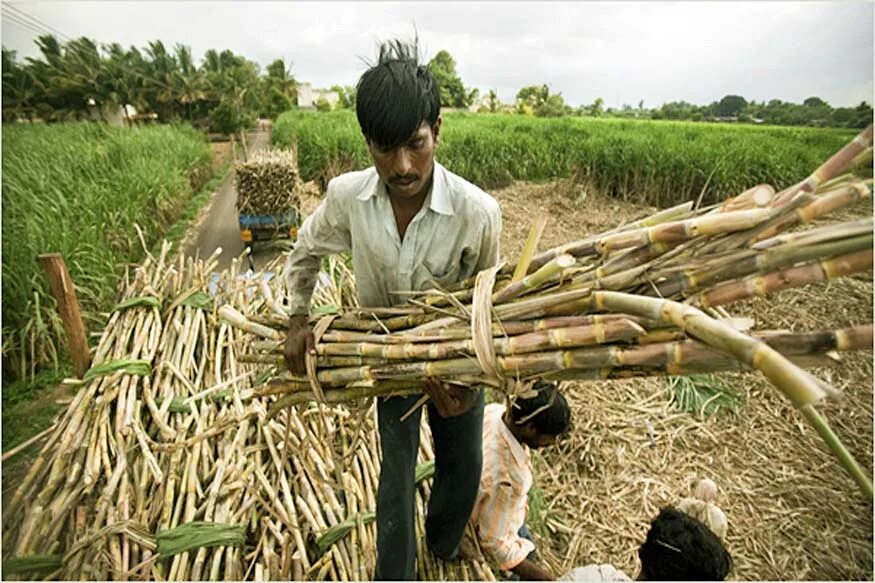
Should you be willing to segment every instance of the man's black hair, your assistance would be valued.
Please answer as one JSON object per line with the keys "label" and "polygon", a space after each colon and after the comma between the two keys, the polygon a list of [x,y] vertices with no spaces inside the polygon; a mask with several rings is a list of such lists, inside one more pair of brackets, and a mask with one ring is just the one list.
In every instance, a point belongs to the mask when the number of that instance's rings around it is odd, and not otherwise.
{"label": "man's black hair", "polygon": [[378,61],[365,72],[358,81],[356,91],[356,114],[361,129],[366,138],[383,148],[394,148],[409,138],[424,121],[433,126],[440,115],[440,92],[438,84],[427,67],[419,64],[417,41],[406,43],[398,40],[384,42],[380,47]]}
{"label": "man's black hair", "polygon": [[555,382],[538,381],[531,387],[538,394],[531,398],[517,398],[511,409],[511,420],[519,426],[530,422],[540,435],[561,435],[569,429],[570,423],[570,411],[567,401],[559,390]]}
{"label": "man's black hair", "polygon": [[673,507],[664,507],[653,521],[645,541],[640,547],[638,552],[642,567],[642,575],[646,580],[703,581],[723,581],[733,566],[731,556],[715,533],[708,528],[704,523]]}

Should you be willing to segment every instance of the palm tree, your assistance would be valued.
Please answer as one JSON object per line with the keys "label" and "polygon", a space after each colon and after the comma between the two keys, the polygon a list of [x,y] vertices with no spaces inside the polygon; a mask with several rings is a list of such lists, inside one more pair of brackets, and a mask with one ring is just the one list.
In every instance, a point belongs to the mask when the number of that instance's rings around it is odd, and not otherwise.
{"label": "palm tree", "polygon": [[177,44],[174,49],[178,68],[173,77],[173,86],[179,97],[179,101],[186,111],[188,120],[192,121],[193,104],[206,98],[203,89],[203,75],[194,64],[190,48],[184,45]]}

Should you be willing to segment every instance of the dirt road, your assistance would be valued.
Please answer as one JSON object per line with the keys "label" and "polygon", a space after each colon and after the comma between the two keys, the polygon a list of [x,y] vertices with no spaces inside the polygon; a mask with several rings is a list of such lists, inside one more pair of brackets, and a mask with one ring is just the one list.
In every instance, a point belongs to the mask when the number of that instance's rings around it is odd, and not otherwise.
{"label": "dirt road", "polygon": [[[233,169],[219,186],[197,224],[192,227],[193,231],[188,235],[184,253],[188,256],[198,255],[202,258],[210,256],[217,248],[221,247],[218,269],[223,270],[229,268],[233,259],[241,255],[245,248],[241,238],[237,220],[235,178]],[[251,256],[252,267],[259,269],[266,263],[279,254],[279,250],[263,246],[257,246]],[[258,131],[247,135],[249,153],[268,148],[270,141],[270,131]]]}

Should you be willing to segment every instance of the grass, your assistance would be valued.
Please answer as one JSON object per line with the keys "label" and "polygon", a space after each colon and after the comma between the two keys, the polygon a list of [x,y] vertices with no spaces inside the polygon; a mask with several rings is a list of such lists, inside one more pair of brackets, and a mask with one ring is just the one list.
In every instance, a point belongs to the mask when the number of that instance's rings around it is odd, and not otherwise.
{"label": "grass", "polygon": [[546,519],[548,512],[543,492],[537,484],[533,484],[528,493],[527,508],[526,518],[525,522],[529,530],[543,540],[549,537],[549,533],[546,526]]}
{"label": "grass", "polygon": [[[571,176],[602,193],[628,201],[663,207],[695,199],[704,191],[703,203],[716,202],[764,181],[782,188],[803,179],[856,134],[853,130],[740,125],[663,121],[578,118],[543,119],[516,115],[453,113],[445,114],[437,155],[438,160],[452,171],[485,188],[501,187],[513,180],[541,181]],[[282,114],[274,125],[273,143],[284,148],[297,139],[301,173],[304,180],[319,180],[323,186],[336,174],[372,165],[353,111],[344,110],[328,113],[295,111]]]}
{"label": "grass", "polygon": [[705,418],[728,412],[736,413],[744,406],[744,391],[728,383],[725,377],[717,375],[693,375],[678,377],[668,377],[666,381],[671,395],[671,402],[678,409],[692,413],[701,418]]}
{"label": "grass", "polygon": [[2,392],[2,450],[9,450],[47,428],[64,405],[56,403],[54,396],[49,394],[48,389],[56,386],[65,378],[72,375],[72,367],[69,362],[63,361],[57,369],[44,369],[38,372],[32,377],[27,377],[4,385]]}
{"label": "grass", "polygon": [[64,335],[47,282],[35,259],[39,253],[55,252],[62,253],[75,285],[87,327],[98,330],[102,325],[102,314],[115,300],[117,280],[125,264],[139,262],[144,252],[133,225],[140,224],[148,247],[158,240],[186,207],[192,192],[201,188],[209,173],[210,149],[202,135],[191,127],[166,125],[140,128],[115,128],[93,123],[41,125],[12,125],[4,127],[2,191],[3,355],[5,382],[33,374],[47,362],[58,367]]}

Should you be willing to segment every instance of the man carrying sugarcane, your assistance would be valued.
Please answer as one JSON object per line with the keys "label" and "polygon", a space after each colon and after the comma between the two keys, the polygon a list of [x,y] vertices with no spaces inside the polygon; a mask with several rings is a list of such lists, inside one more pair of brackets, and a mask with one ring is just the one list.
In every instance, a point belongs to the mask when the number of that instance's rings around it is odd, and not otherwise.
{"label": "man carrying sugarcane", "polygon": [[464,553],[467,558],[479,558],[478,545],[489,561],[501,570],[512,573],[511,580],[554,580],[552,573],[538,562],[534,543],[526,525],[527,499],[533,480],[529,450],[551,446],[569,430],[571,415],[567,401],[553,382],[537,381],[530,389],[529,393],[517,398],[509,408],[494,403],[485,408],[483,428],[483,464],[478,497],[470,520],[472,533],[476,541],[466,539]]}
{"label": "man carrying sugarcane", "polygon": [[[395,41],[381,45],[378,62],[364,73],[357,84],[356,114],[374,166],[362,171],[343,174],[330,181],[324,200],[300,228],[296,245],[286,263],[284,274],[292,310],[283,354],[291,372],[305,374],[305,355],[315,355],[314,339],[307,312],[323,255],[351,251],[361,307],[388,307],[404,301],[396,292],[415,291],[456,283],[498,263],[501,216],[499,206],[492,197],[434,161],[441,126],[439,86],[425,65],[418,64],[417,46]],[[434,443],[436,469],[425,527],[427,545],[438,556],[447,560],[457,557],[459,544],[477,495],[482,458],[481,441],[484,403],[482,389],[447,384],[427,378],[423,387],[432,399],[427,408]],[[416,547],[414,527],[414,473],[418,449],[421,408],[405,416],[419,400],[417,395],[409,397],[379,398],[377,404],[382,460],[376,512],[377,534],[376,579],[414,579]]]}

